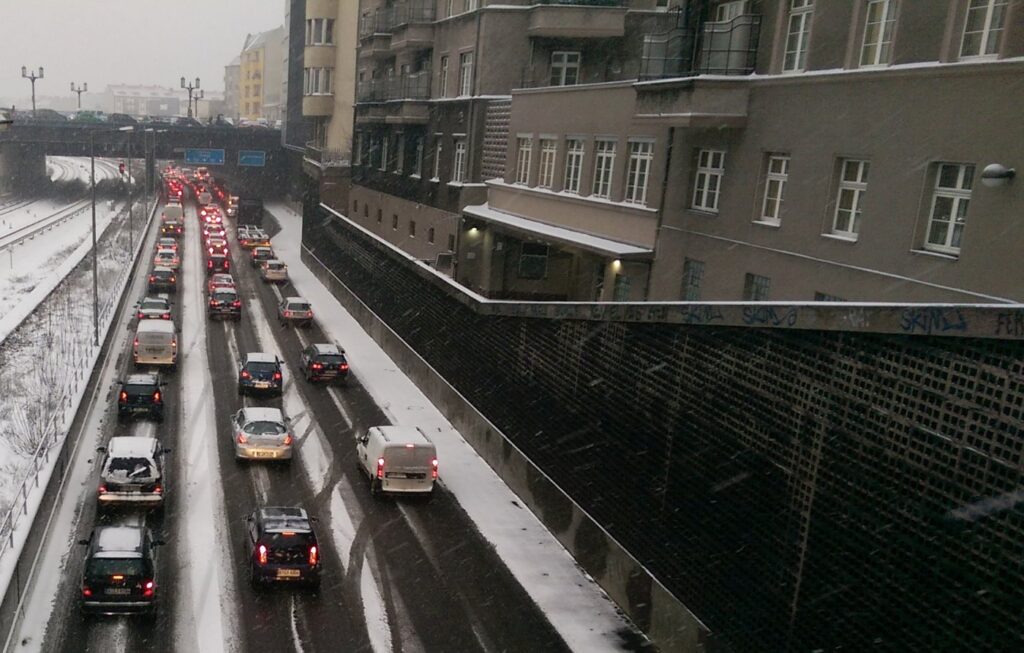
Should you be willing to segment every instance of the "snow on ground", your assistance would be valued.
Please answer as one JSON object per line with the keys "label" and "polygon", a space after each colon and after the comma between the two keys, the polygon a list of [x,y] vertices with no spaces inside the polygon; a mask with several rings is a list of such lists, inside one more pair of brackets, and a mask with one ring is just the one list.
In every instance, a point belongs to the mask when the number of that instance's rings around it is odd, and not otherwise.
{"label": "snow on ground", "polygon": [[[53,181],[61,181],[66,182],[76,180],[88,183],[91,177],[91,163],[88,157],[46,156],[46,165],[49,177]],[[120,161],[106,158],[96,157],[96,177],[97,181],[105,179],[114,179],[120,176],[118,165]]]}
{"label": "snow on ground", "polygon": [[[578,568],[576,562],[533,513],[520,507],[519,499],[386,354],[301,261],[301,217],[284,203],[268,203],[267,209],[281,225],[281,231],[273,240],[274,251],[289,267],[290,278],[301,295],[311,301],[326,334],[344,346],[355,376],[394,424],[422,426],[438,446],[442,483],[453,495],[572,650],[593,652],[621,650],[618,631],[630,627],[601,588]],[[446,475],[445,469],[458,470],[459,474]],[[344,537],[346,526],[340,526],[338,535]]]}

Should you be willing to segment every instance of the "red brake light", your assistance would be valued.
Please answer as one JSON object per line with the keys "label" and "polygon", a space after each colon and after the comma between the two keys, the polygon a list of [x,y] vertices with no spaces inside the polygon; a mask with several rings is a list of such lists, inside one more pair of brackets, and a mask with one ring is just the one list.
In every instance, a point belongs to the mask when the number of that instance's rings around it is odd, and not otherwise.
{"label": "red brake light", "polygon": [[170,319],[171,317],[170,313],[167,313],[163,314],[163,319]]}
{"label": "red brake light", "polygon": [[142,312],[141,311],[137,313],[137,318],[139,319],[143,319],[144,316]]}
{"label": "red brake light", "polygon": [[153,597],[155,590],[155,583],[151,580],[149,580],[144,583],[143,588],[143,597]]}
{"label": "red brake light", "polygon": [[258,560],[259,564],[266,564],[268,559],[268,552],[266,546],[261,543],[258,548]]}
{"label": "red brake light", "polygon": [[162,486],[158,485],[157,484],[154,488],[154,493],[158,494],[162,494]]}
{"label": "red brake light", "polygon": [[213,269],[213,262],[212,260],[208,260],[208,269]]}
{"label": "red brake light", "polygon": [[98,488],[98,494],[105,494],[107,490],[106,489],[105,485],[101,484]]}
{"label": "red brake light", "polygon": [[311,546],[309,550],[309,566],[315,566],[318,561],[318,550],[316,546]]}
{"label": "red brake light", "polygon": [[82,590],[82,595],[85,597],[90,597],[92,596],[92,592],[91,588],[87,587],[82,587],[81,592]]}
{"label": "red brake light", "polygon": [[243,379],[247,379],[251,377],[250,373],[248,371],[244,370],[241,372],[241,376]]}
{"label": "red brake light", "polygon": [[384,471],[385,459],[382,457],[377,459],[377,463],[376,478],[380,479],[384,479]]}
{"label": "red brake light", "polygon": [[436,479],[438,475],[438,461],[436,458],[431,460],[432,468],[432,479]]}
{"label": "red brake light", "polygon": [[139,341],[137,337],[134,339],[133,346],[133,347],[137,349],[139,344]]}
{"label": "red brake light", "polygon": [[149,280],[151,282],[155,281],[156,279],[155,275],[150,275]]}
{"label": "red brake light", "polygon": [[348,370],[349,368],[349,367],[348,363],[343,363],[340,365],[340,369],[343,370]]}
{"label": "red brake light", "polygon": [[293,441],[292,435],[291,434],[287,434],[284,440],[284,445],[291,445]]}
{"label": "red brake light", "polygon": [[120,402],[126,402],[128,398],[127,392],[125,391],[121,391],[120,394],[119,398]]}
{"label": "red brake light", "polygon": [[322,364],[320,363],[314,362],[311,367],[314,369],[318,370],[322,368]]}
{"label": "red brake light", "polygon": [[153,400],[157,402],[161,401],[161,395],[160,391],[155,391],[153,395]]}
{"label": "red brake light", "polygon": [[280,372],[275,372],[273,375],[273,379],[276,380],[281,380],[282,378],[282,373]]}
{"label": "red brake light", "polygon": [[233,307],[240,308],[241,306],[241,302],[240,300],[236,300],[232,303]]}
{"label": "red brake light", "polygon": [[237,437],[237,442],[240,444],[246,444],[248,441],[247,437],[244,433],[240,433]]}

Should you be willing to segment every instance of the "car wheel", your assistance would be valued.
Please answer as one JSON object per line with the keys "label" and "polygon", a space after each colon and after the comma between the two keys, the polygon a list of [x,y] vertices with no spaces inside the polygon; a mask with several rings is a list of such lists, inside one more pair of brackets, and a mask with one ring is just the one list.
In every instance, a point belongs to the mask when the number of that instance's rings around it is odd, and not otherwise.
{"label": "car wheel", "polygon": [[371,478],[370,485],[370,492],[373,497],[379,499],[383,497],[382,483],[380,479],[375,478]]}

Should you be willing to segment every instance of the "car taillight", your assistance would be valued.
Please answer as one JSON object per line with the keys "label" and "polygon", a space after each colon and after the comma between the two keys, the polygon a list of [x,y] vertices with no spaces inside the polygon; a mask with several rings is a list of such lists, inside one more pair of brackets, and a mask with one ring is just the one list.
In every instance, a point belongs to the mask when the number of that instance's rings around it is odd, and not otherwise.
{"label": "car taillight", "polygon": [[232,304],[232,306],[236,308],[240,308],[241,306],[241,301],[239,300],[235,300]]}
{"label": "car taillight", "polygon": [[176,279],[174,275],[170,276],[170,282],[173,283],[177,280]]}
{"label": "car taillight", "polygon": [[137,337],[134,339],[133,346],[136,350],[137,349],[139,345],[139,341]]}
{"label": "car taillight", "polygon": [[287,445],[291,445],[293,441],[292,435],[290,434],[286,434],[283,444],[287,446]]}
{"label": "car taillight", "polygon": [[84,585],[81,589],[82,595],[85,597],[91,597],[92,595],[92,589]]}
{"label": "car taillight", "polygon": [[153,395],[153,401],[158,402],[162,401],[161,400],[161,395],[160,391],[155,391]]}
{"label": "car taillight", "polygon": [[438,477],[438,461],[435,457],[431,462],[432,466],[432,478],[435,479]]}
{"label": "car taillight", "polygon": [[149,280],[151,282],[157,281],[155,275],[150,275]]}
{"label": "car taillight", "polygon": [[212,260],[208,260],[208,269],[213,269],[213,262]]}
{"label": "car taillight", "polygon": [[251,374],[248,371],[244,370],[241,372],[241,376],[243,379],[247,379],[251,378]]}
{"label": "car taillight", "polygon": [[105,485],[101,484],[98,488],[98,494],[105,494],[107,491]]}
{"label": "car taillight", "polygon": [[162,486],[158,484],[154,487],[153,492],[157,494],[162,494]]}
{"label": "car taillight", "polygon": [[268,552],[266,546],[260,543],[257,550],[258,556],[258,560],[259,564],[266,564],[268,559]]}
{"label": "car taillight", "polygon": [[148,598],[153,596],[155,591],[155,583],[151,580],[146,580],[143,585],[143,596]]}
{"label": "car taillight", "polygon": [[382,457],[377,460],[376,478],[380,479],[384,479],[384,471],[385,459]]}
{"label": "car taillight", "polygon": [[273,376],[273,380],[278,381],[282,379],[282,373],[280,372],[274,372]]}
{"label": "car taillight", "polygon": [[177,343],[176,338],[174,339],[172,339],[171,344],[173,349],[176,349],[177,347]]}
{"label": "car taillight", "polygon": [[137,318],[139,319],[143,319],[144,316],[142,312],[141,311],[137,313]]}
{"label": "car taillight", "polygon": [[286,317],[290,317],[292,316],[292,312],[288,310],[285,310],[284,312],[284,316]]}
{"label": "car taillight", "polygon": [[170,313],[167,313],[163,314],[163,319],[170,319],[171,317]]}
{"label": "car taillight", "polygon": [[318,561],[318,550],[316,546],[311,546],[309,550],[309,566],[315,566]]}
{"label": "car taillight", "polygon": [[127,393],[126,391],[122,391],[120,392],[119,401],[123,403],[127,401],[128,397]]}
{"label": "car taillight", "polygon": [[311,365],[312,369],[317,370],[322,369],[323,365],[320,363],[315,362]]}
{"label": "car taillight", "polygon": [[249,441],[248,440],[247,436],[243,433],[239,433],[236,439],[239,444],[245,444]]}
{"label": "car taillight", "polygon": [[349,364],[347,363],[343,363],[340,365],[340,369],[344,371],[349,369]]}

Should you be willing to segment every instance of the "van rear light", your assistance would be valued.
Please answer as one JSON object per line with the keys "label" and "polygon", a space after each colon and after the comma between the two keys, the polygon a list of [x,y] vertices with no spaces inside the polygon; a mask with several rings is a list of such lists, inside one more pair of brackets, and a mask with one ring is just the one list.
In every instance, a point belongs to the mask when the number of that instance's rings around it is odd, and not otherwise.
{"label": "van rear light", "polygon": [[153,395],[153,399],[156,403],[161,401],[161,395],[160,391],[155,391]]}
{"label": "van rear light", "polygon": [[382,457],[377,460],[376,478],[380,479],[384,479],[384,473],[385,459]]}
{"label": "van rear light", "polygon": [[310,547],[309,552],[309,565],[314,566],[318,563],[318,550],[315,545]]}
{"label": "van rear light", "polygon": [[285,438],[284,439],[283,444],[287,446],[291,445],[293,442],[293,438],[291,434],[286,434]]}
{"label": "van rear light", "polygon": [[137,313],[137,318],[139,319],[143,319],[144,315],[141,311]]}
{"label": "van rear light", "polygon": [[127,392],[125,391],[121,391],[119,396],[119,400],[122,404],[123,403],[127,402],[128,396]]}
{"label": "van rear light", "polygon": [[137,337],[134,339],[133,346],[136,350],[137,349],[139,345],[139,341]]}
{"label": "van rear light", "polygon": [[143,585],[143,596],[147,598],[152,597],[155,592],[155,583],[151,580],[146,580]]}
{"label": "van rear light", "polygon": [[431,462],[432,468],[432,478],[435,479],[438,477],[438,461],[435,457]]}
{"label": "van rear light", "polygon": [[92,589],[86,586],[81,587],[82,596],[87,598],[92,596]]}
{"label": "van rear light", "polygon": [[157,281],[156,280],[156,276],[154,275],[150,275],[149,280],[151,282]]}
{"label": "van rear light", "polygon": [[239,433],[236,439],[239,444],[245,444],[249,441],[248,440],[247,436],[243,433]]}
{"label": "van rear light", "polygon": [[104,484],[102,484],[98,486],[98,494],[104,494],[108,491],[107,490]]}
{"label": "van rear light", "polygon": [[266,546],[260,543],[257,550],[259,564],[266,564],[268,559],[268,552]]}
{"label": "van rear light", "polygon": [[171,317],[170,313],[164,313],[163,315],[163,319],[170,319]]}

